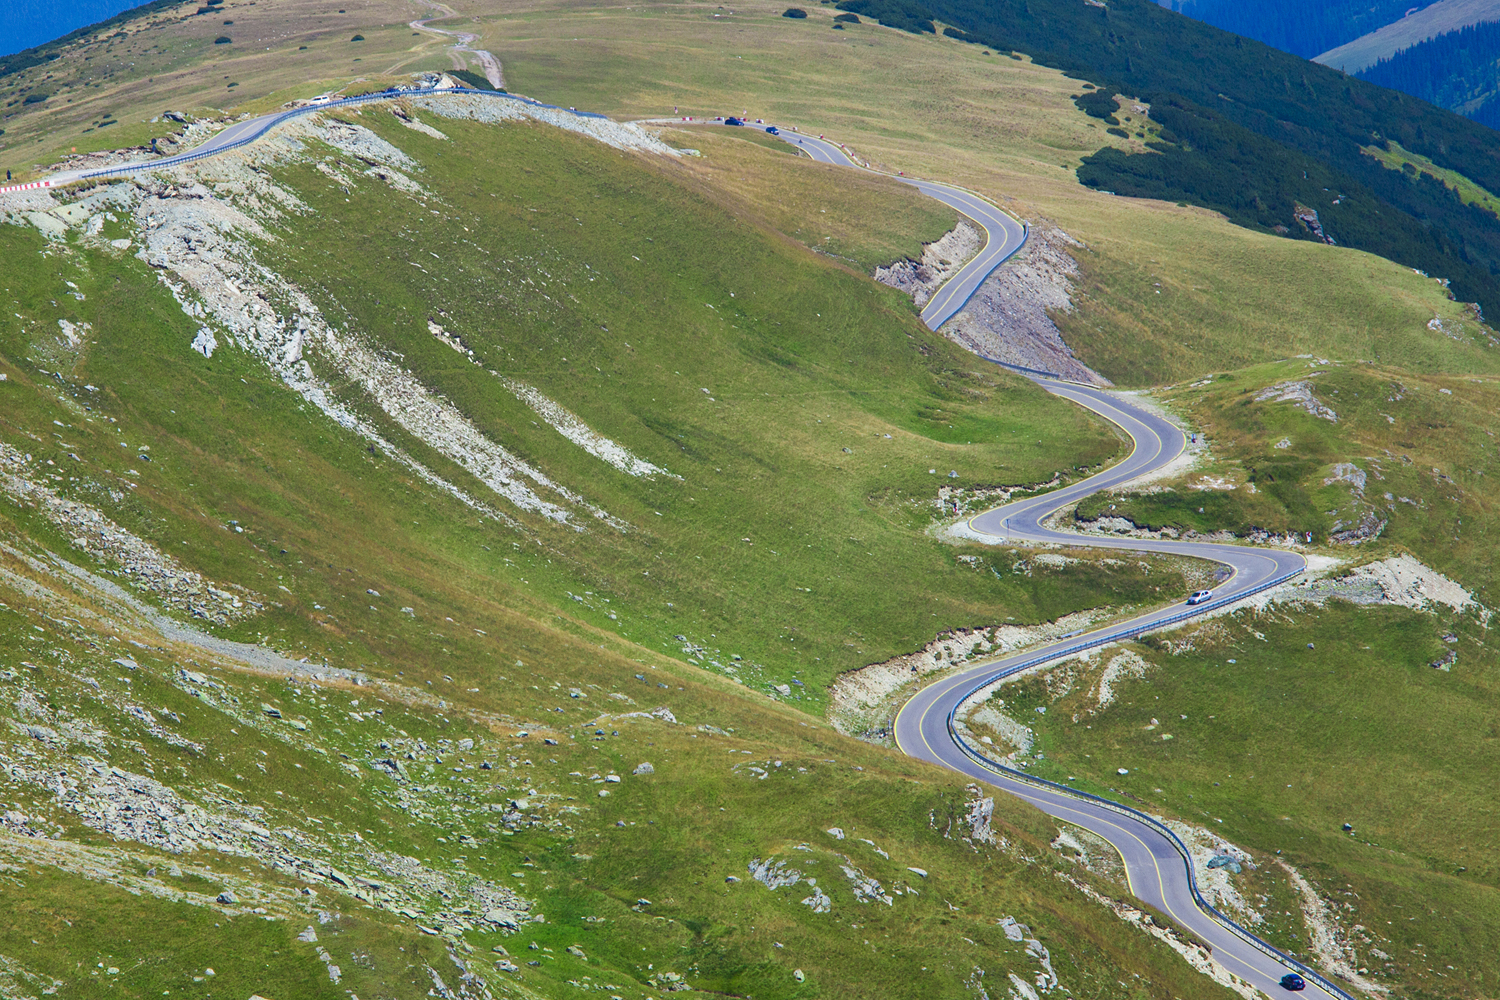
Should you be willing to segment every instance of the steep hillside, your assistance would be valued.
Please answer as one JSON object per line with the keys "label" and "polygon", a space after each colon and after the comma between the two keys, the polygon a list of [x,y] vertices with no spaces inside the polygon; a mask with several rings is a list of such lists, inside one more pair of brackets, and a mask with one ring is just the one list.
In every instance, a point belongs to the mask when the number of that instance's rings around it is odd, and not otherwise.
{"label": "steep hillside", "polygon": [[[415,100],[307,119],[248,152],[140,182],[6,201],[0,335],[0,612],[8,902],[27,917],[0,934],[6,990],[136,994],[659,996],[682,988],[745,996],[1228,996],[1238,985],[1162,916],[1135,907],[1108,845],[887,750],[889,717],[911,680],[1180,597],[1213,574],[1187,562],[973,545],[952,526],[1001,498],[1083,474],[1121,454],[1109,429],[920,327],[910,298],[868,280],[876,265],[927,259],[956,217],[879,178],[813,165],[774,145],[679,121],[641,129],[469,100]],[[1079,508],[1082,529],[1298,534],[1331,580],[1026,681],[966,723],[1000,747],[1031,728],[1017,762],[1180,821],[1218,902],[1359,990],[1483,997],[1493,976],[1493,870],[1478,855],[1490,799],[1464,781],[1492,771],[1488,533],[1494,334],[1442,279],[1345,246],[1297,238],[1183,198],[1126,198],[1078,183],[1084,162],[1153,160],[1169,110],[1125,89],[1085,100],[1081,81],[1002,49],[765,4],[727,10],[475,4],[461,24],[504,61],[507,87],[626,118],[750,111],[841,139],[876,166],[963,183],[1030,221],[1030,248],[987,285],[999,307],[1027,302],[1079,358],[1123,385],[1181,384],[1159,395],[1199,437],[1187,473]],[[383,78],[331,58],[360,33],[397,63],[436,69],[464,56],[421,41],[397,8],[366,7],[330,28],[315,68],[295,32],[246,54],[230,114],[205,110],[187,141],[243,111]],[[1471,165],[1365,139],[1358,155],[1372,171],[1485,210]],[[7,109],[37,149],[63,147],[39,102]],[[160,92],[190,96],[209,74],[210,38]],[[166,107],[126,59],[106,84]],[[198,21],[159,20],[131,42],[162,46]],[[58,60],[98,61],[91,35]]]}
{"label": "steep hillside", "polygon": [[1419,44],[1425,40],[1475,24],[1495,19],[1500,12],[1493,0],[1440,0],[1384,26],[1338,46],[1315,57],[1317,62],[1353,74],[1403,49]]}
{"label": "steep hillside", "polygon": [[[1021,380],[985,371],[917,323],[910,302],[839,262],[914,250],[955,221],[900,186],[848,177],[725,137],[683,157],[639,130],[585,121],[586,136],[479,101],[450,98],[308,120],[249,151],[158,178],[6,200],[2,489],[6,809],[3,819],[12,920],[0,943],[14,991],[416,996],[569,995],[581,985],[632,997],[689,989],[757,996],[968,995],[988,983],[1059,984],[1080,996],[1226,996],[1205,953],[1127,903],[1123,886],[1070,868],[1035,813],[833,731],[820,720],[821,686],[841,666],[921,643],[954,626],[1027,625],[1085,608],[1104,615],[1185,586],[1172,570],[1140,563],[976,572],[971,552],[925,535],[940,483],[1026,486],[1118,452],[1114,436]],[[747,182],[732,196],[721,187],[726,165]]]}
{"label": "steep hillside", "polygon": [[1260,41],[1279,49],[1308,59],[1383,28],[1426,7],[1425,3],[1413,5],[1403,0],[1389,0],[1373,4],[1333,0],[1313,4],[1279,1],[1253,5],[1230,3],[1223,0],[1164,0],[1162,6],[1230,32]]}
{"label": "steep hillside", "polygon": [[1487,21],[1435,36],[1380,60],[1360,71],[1361,77],[1377,84],[1395,89],[1457,112],[1493,128],[1500,123],[1500,113],[1494,100],[1500,89],[1500,23]]}

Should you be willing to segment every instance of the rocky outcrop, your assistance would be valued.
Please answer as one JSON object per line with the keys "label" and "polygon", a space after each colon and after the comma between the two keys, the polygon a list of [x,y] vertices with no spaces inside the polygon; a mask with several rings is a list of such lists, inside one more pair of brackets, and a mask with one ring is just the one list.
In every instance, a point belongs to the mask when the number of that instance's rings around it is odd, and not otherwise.
{"label": "rocky outcrop", "polygon": [[933,243],[924,245],[921,261],[907,260],[898,261],[887,267],[878,267],[874,274],[875,280],[911,295],[918,308],[923,307],[941,286],[984,246],[984,237],[968,220],[961,220],[955,228]]}
{"label": "rocky outcrop", "polygon": [[[224,588],[188,569],[150,543],[128,531],[93,506],[68,498],[38,480],[46,473],[35,467],[30,458],[8,444],[0,444],[0,492],[22,505],[37,509],[45,518],[71,539],[73,546],[113,566],[139,588],[154,593],[166,606],[222,626],[252,616],[262,605],[241,587]],[[143,452],[138,459],[148,460]]]}
{"label": "rocky outcrop", "polygon": [[1335,423],[1339,422],[1336,412],[1316,398],[1307,380],[1281,382],[1265,388],[1254,397],[1256,402],[1272,401],[1289,403],[1302,409],[1311,415]]}

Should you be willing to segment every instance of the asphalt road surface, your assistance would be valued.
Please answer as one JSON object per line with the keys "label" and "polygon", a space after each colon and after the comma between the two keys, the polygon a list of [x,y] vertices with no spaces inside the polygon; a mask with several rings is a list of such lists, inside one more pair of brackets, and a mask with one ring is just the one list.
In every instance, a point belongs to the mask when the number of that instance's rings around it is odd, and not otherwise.
{"label": "asphalt road surface", "polygon": [[[232,124],[193,149],[170,156],[119,164],[57,172],[37,181],[0,187],[0,194],[15,191],[55,188],[87,180],[118,178],[155,169],[182,165],[254,142],[282,122],[304,115],[377,101],[437,94],[470,94],[517,102],[544,109],[561,111],[562,109],[520,96],[461,87],[436,89],[425,88],[402,91],[382,91],[274,112]],[[568,110],[580,117],[603,118],[600,114]]]}
{"label": "asphalt road surface", "polygon": [[[985,200],[962,189],[932,181],[898,176],[891,178],[912,185],[923,193],[961,212],[981,227],[986,235],[986,245],[937,291],[922,310],[921,317],[929,329],[936,330],[961,309],[995,269],[1021,248],[1028,234],[1025,225]],[[865,170],[839,143],[779,128],[779,138],[797,147],[816,161]]]}
{"label": "asphalt road surface", "polygon": [[[1211,543],[1086,536],[1045,528],[1046,517],[1064,506],[1093,493],[1119,485],[1171,463],[1185,447],[1183,433],[1171,423],[1106,391],[1037,377],[1043,388],[1098,413],[1124,430],[1136,444],[1129,458],[1097,475],[1060,490],[1008,504],[971,518],[969,527],[1000,542],[1045,542],[1189,555],[1219,562],[1229,574],[1208,602],[1194,607],[1178,604],[950,675],[920,691],[898,713],[895,724],[896,743],[906,754],[944,766],[1022,798],[1048,814],[1096,833],[1116,848],[1124,863],[1132,892],[1209,944],[1218,963],[1273,998],[1294,995],[1280,986],[1281,977],[1294,970],[1308,979],[1304,997],[1347,997],[1330,984],[1326,989],[1301,966],[1210,914],[1197,904],[1185,857],[1168,832],[1133,810],[1038,782],[983,758],[983,748],[968,744],[949,726],[953,714],[969,694],[1007,675],[1063,655],[1150,630],[1153,626],[1212,610],[1303,572],[1306,560],[1294,552]],[[1128,787],[1131,775],[1117,779]]]}

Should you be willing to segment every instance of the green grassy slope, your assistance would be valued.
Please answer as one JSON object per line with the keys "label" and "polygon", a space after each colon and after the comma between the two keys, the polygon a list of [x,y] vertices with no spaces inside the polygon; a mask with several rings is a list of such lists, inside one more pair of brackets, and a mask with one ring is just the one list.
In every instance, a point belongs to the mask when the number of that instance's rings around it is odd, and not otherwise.
{"label": "green grassy slope", "polygon": [[[1495,603],[1496,585],[1489,541],[1497,531],[1495,487],[1490,483],[1495,460],[1495,380],[1415,375],[1380,365],[1328,364],[1320,359],[1298,359],[1226,373],[1164,393],[1209,437],[1212,459],[1165,492],[1097,495],[1081,504],[1077,515],[1088,520],[1105,513],[1129,518],[1144,527],[1184,530],[1312,534],[1320,544],[1366,520],[1384,525],[1377,538],[1356,548],[1335,543],[1329,551],[1342,558],[1367,558],[1366,552],[1408,551],[1471,589],[1486,605]],[[1303,382],[1337,420],[1314,416],[1294,402],[1258,398],[1271,387]],[[1363,487],[1338,475],[1341,464],[1345,475],[1365,475]],[[1197,489],[1211,480],[1237,489]]]}
{"label": "green grassy slope", "polygon": [[[1419,996],[1484,996],[1497,975],[1489,940],[1497,905],[1493,867],[1476,848],[1492,837],[1490,796],[1496,766],[1495,659],[1489,636],[1495,586],[1491,541],[1495,532],[1493,379],[1413,374],[1381,365],[1298,359],[1214,375],[1161,393],[1208,436],[1209,459],[1185,475],[1143,491],[1100,494],[1079,505],[1075,516],[1086,522],[1108,516],[1175,532],[1312,533],[1314,554],[1353,566],[1390,557],[1411,556],[1467,588],[1478,603],[1455,613],[1427,583],[1407,594],[1427,610],[1356,604],[1380,598],[1380,588],[1336,586],[1315,605],[1289,600],[1161,635],[1134,649],[1151,664],[1144,681],[1116,683],[1116,702],[1101,710],[1092,678],[1070,686],[1030,682],[1002,693],[1008,711],[1022,713],[1038,734],[1033,771],[1130,796],[1160,812],[1206,826],[1268,859],[1275,851],[1306,875],[1324,897],[1351,904],[1341,934],[1375,980]],[[1306,948],[1310,931],[1294,905],[1289,913],[1273,908],[1265,932],[1282,947]],[[1303,382],[1325,416],[1310,414],[1299,402],[1257,396]]]}
{"label": "green grassy slope", "polygon": [[[766,699],[767,682],[798,679],[792,698],[815,710],[834,670],[926,641],[939,629],[1149,598],[1144,573],[979,576],[925,534],[937,460],[972,483],[1045,481],[1064,452],[1076,463],[1106,461],[1119,447],[1108,432],[1010,377],[983,371],[919,326],[908,302],[797,242],[841,233],[841,253],[856,259],[900,231],[935,234],[953,222],[896,186],[828,189],[829,173],[780,174],[781,206],[724,197],[710,170],[653,164],[532,124],[483,128],[426,116],[452,138],[419,137],[382,111],[357,117],[421,160],[422,202],[363,176],[350,190],[295,162],[269,172],[311,210],[283,215],[254,254],[306,286],[331,323],[367,336],[497,439],[630,526],[572,531],[507,508],[519,528],[484,519],[312,409],[247,353],[223,342],[210,360],[187,348],[198,327],[143,261],[75,231],[59,244],[18,225],[1,229],[8,318],[0,329],[0,440],[32,458],[5,471],[92,507],[257,609],[211,631],[311,661],[248,674],[157,628],[97,584],[69,583],[49,551],[133,590],[120,564],[90,557],[47,508],[8,497],[1,506],[0,653],[7,719],[0,746],[13,776],[0,848],[21,865],[4,891],[29,932],[0,937],[0,951],[34,978],[83,994],[427,995],[436,972],[456,995],[569,996],[583,982],[629,997],[660,995],[680,977],[697,990],[755,996],[961,996],[1037,966],[995,923],[1010,914],[1032,926],[1074,996],[1223,996],[1208,978],[1084,894],[1122,890],[1072,872],[1045,847],[1055,829],[1018,804],[997,803],[994,843],[970,844],[964,783],[835,733],[816,717]],[[426,329],[430,317],[636,453],[684,479],[635,480],[584,454]],[[353,387],[337,384],[353,406],[434,469],[474,494],[486,487],[388,419]],[[127,836],[110,782],[167,785]],[[778,233],[759,219],[793,219],[788,205],[825,201],[835,232]],[[504,888],[546,918],[507,935],[484,916]],[[739,652],[743,687],[685,660],[682,633],[723,664]],[[803,873],[800,884],[773,892],[749,875],[756,859],[776,859]],[[878,881],[892,902],[859,900],[844,865]],[[173,854],[155,839],[185,823],[201,847]],[[365,685],[303,676],[323,665],[363,671]],[[140,239],[118,209],[100,239]],[[132,928],[125,943],[106,940],[102,920]],[[829,898],[830,912],[814,912],[808,875]],[[314,368],[334,374],[331,358],[309,349]]]}
{"label": "green grassy slope", "polygon": [[[1008,710],[1025,716],[1039,737],[1030,771],[1110,795],[1210,829],[1255,854],[1259,865],[1275,876],[1275,857],[1293,864],[1339,912],[1342,934],[1373,979],[1412,996],[1485,996],[1497,977],[1493,930],[1500,907],[1495,864],[1482,847],[1495,837],[1492,775],[1497,767],[1496,660],[1485,630],[1471,613],[1434,615],[1395,607],[1363,608],[1335,599],[1320,607],[1275,606],[1262,612],[1239,612],[1135,648],[1152,666],[1144,680],[1117,684],[1115,703],[1100,711],[1089,681],[1056,698],[1039,681],[1002,692]],[[1279,946],[1303,954],[1311,937],[1297,905],[1275,912],[1258,929]],[[1428,665],[1455,648],[1458,660],[1447,672]]]}
{"label": "green grassy slope", "polygon": [[[838,672],[927,642],[941,628],[992,621],[995,605],[1023,608],[1022,619],[1052,618],[1083,599],[1083,578],[1064,580],[1055,593],[1021,577],[975,582],[946,547],[920,535],[927,515],[914,509],[956,470],[963,485],[1038,483],[1072,466],[1095,465],[1115,452],[1114,438],[1020,380],[987,370],[920,327],[907,300],[833,264],[809,268],[805,252],[778,241],[743,242],[751,231],[719,208],[676,193],[667,174],[655,177],[577,139],[539,157],[529,155],[547,137],[541,128],[503,128],[496,134],[443,122],[453,141],[407,140],[371,115],[373,125],[430,161],[425,182],[456,188],[454,210],[441,219],[368,188],[345,206],[341,189],[311,172],[288,178],[328,224],[278,245],[284,273],[318,273],[330,308],[347,309],[351,323],[400,353],[494,436],[636,528],[622,537],[601,530],[545,536],[570,569],[569,587],[609,597],[621,619],[592,621],[657,648],[679,649],[675,634],[764,665],[783,684],[793,672],[816,689]],[[644,480],[611,472],[558,435],[497,384],[489,368],[532,384],[620,443],[685,478]],[[455,182],[480,170],[474,154],[526,162],[506,184],[465,191]],[[466,364],[424,329],[430,309],[441,301],[444,325],[474,350],[481,365]],[[459,261],[429,275],[408,262],[431,253]],[[1138,598],[1144,581],[1124,574],[1110,585]],[[804,183],[843,187],[842,177],[816,169]],[[869,190],[841,216],[880,205]],[[351,244],[365,249],[357,259],[338,252]]]}

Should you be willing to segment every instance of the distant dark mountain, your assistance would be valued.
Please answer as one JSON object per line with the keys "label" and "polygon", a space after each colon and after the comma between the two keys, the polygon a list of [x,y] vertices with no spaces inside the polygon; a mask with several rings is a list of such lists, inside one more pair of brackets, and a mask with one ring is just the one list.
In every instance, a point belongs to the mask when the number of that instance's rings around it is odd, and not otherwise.
{"label": "distant dark mountain", "polygon": [[1162,6],[1231,32],[1261,41],[1278,49],[1308,58],[1318,55],[1400,19],[1408,13],[1429,6],[1430,0],[1268,0],[1249,4],[1239,0],[1159,0]]}
{"label": "distant dark mountain", "polygon": [[1500,22],[1486,22],[1446,33],[1396,53],[1357,74],[1370,82],[1406,93],[1500,130],[1500,56]]}
{"label": "distant dark mountain", "polygon": [[9,55],[59,38],[81,27],[102,21],[142,4],[146,0],[70,0],[66,4],[54,0],[3,0],[4,14],[0,19],[0,56]]}

